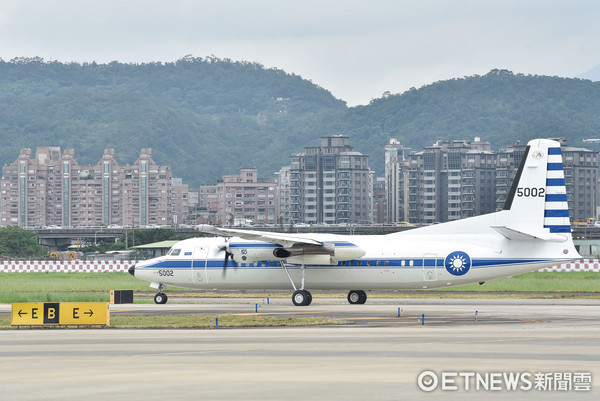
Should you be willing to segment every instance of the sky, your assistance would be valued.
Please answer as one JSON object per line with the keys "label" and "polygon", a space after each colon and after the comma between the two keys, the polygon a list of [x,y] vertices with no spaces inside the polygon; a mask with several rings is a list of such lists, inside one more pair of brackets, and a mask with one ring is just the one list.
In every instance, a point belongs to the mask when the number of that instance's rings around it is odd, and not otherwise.
{"label": "sky", "polygon": [[388,92],[394,94],[442,80],[484,74],[493,69],[507,69],[516,73],[576,77],[600,64],[600,3],[596,0],[342,0],[76,0],[3,0],[0,4],[0,58],[6,61],[16,57],[41,57],[47,61],[108,63],[115,60],[123,63],[171,62],[188,55],[257,62],[268,68],[276,68],[298,75],[330,91],[334,96],[347,102],[349,106],[364,105]]}

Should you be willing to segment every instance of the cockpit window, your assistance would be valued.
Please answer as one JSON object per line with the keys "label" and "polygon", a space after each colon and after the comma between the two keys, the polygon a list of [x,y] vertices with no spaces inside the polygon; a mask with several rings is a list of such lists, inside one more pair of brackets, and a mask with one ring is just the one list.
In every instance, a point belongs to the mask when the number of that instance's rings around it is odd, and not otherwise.
{"label": "cockpit window", "polygon": [[182,249],[172,249],[169,253],[170,256],[178,256],[180,254],[181,250]]}

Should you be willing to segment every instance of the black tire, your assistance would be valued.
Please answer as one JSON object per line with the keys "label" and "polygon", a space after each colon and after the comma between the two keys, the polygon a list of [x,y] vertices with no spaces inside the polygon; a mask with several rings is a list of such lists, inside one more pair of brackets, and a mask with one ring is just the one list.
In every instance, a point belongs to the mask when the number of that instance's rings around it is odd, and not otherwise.
{"label": "black tire", "polygon": [[359,290],[360,299],[358,303],[361,304],[365,304],[367,300],[367,295],[365,291],[363,290]]}
{"label": "black tire", "polygon": [[367,299],[367,295],[365,291],[361,290],[350,290],[347,297],[349,303],[352,304],[363,304],[365,303]]}
{"label": "black tire", "polygon": [[347,299],[350,304],[359,304],[361,299],[361,296],[359,290],[350,290],[348,294]]}
{"label": "black tire", "polygon": [[166,304],[168,299],[167,295],[163,293],[157,293],[154,297],[154,302],[157,304]]}
{"label": "black tire", "polygon": [[309,291],[303,290],[297,290],[293,293],[292,300],[295,306],[309,306],[312,300],[312,296]]}

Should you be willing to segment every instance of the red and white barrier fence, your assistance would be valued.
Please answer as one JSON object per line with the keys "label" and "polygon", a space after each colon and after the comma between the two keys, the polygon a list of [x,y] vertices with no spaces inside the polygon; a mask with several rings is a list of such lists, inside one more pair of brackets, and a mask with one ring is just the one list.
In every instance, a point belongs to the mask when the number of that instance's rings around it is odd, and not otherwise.
{"label": "red and white barrier fence", "polygon": [[562,264],[539,270],[545,272],[571,272],[575,271],[586,272],[600,272],[600,259],[585,259],[583,258],[576,261],[571,262]]}
{"label": "red and white barrier fence", "polygon": [[[135,264],[138,260],[118,260],[112,261],[104,260],[86,261],[82,260],[62,261],[16,261],[6,260],[0,262],[0,273],[56,272],[61,272],[65,273],[78,272],[92,273],[99,272],[126,272],[129,267]],[[573,271],[592,272],[600,272],[600,259],[581,259],[576,261],[557,265],[549,268],[541,269],[542,272],[569,272]]]}
{"label": "red and white barrier fence", "polygon": [[18,273],[57,272],[66,273],[79,272],[91,273],[102,272],[127,272],[128,268],[136,263],[136,260],[96,260],[92,261],[76,260],[70,261],[0,261],[0,272],[7,273]]}

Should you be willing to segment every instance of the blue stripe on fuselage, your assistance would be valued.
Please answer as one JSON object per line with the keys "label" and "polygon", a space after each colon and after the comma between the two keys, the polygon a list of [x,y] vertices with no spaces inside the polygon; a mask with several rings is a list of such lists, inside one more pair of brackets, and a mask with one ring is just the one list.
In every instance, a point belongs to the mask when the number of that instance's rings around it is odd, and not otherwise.
{"label": "blue stripe on fuselage", "polygon": [[[336,267],[353,268],[387,268],[392,267],[397,268],[424,267],[433,267],[444,268],[444,258],[439,258],[435,259],[431,258],[427,259],[419,258],[404,258],[400,259],[362,259],[340,262],[336,265],[309,265],[306,267],[327,267],[332,268]],[[555,259],[472,259],[472,268],[486,268],[507,265],[518,265],[532,263],[543,263],[553,261]],[[190,269],[192,265],[192,260],[167,260],[159,262],[156,264],[136,268],[140,269]],[[279,261],[275,260],[250,263],[236,263],[229,261],[226,267],[247,268],[267,267],[276,268],[280,268]],[[223,269],[223,259],[211,259],[207,261],[203,260],[193,260],[193,269]],[[556,260],[557,265],[564,260]],[[291,264],[287,267],[299,266]]]}

